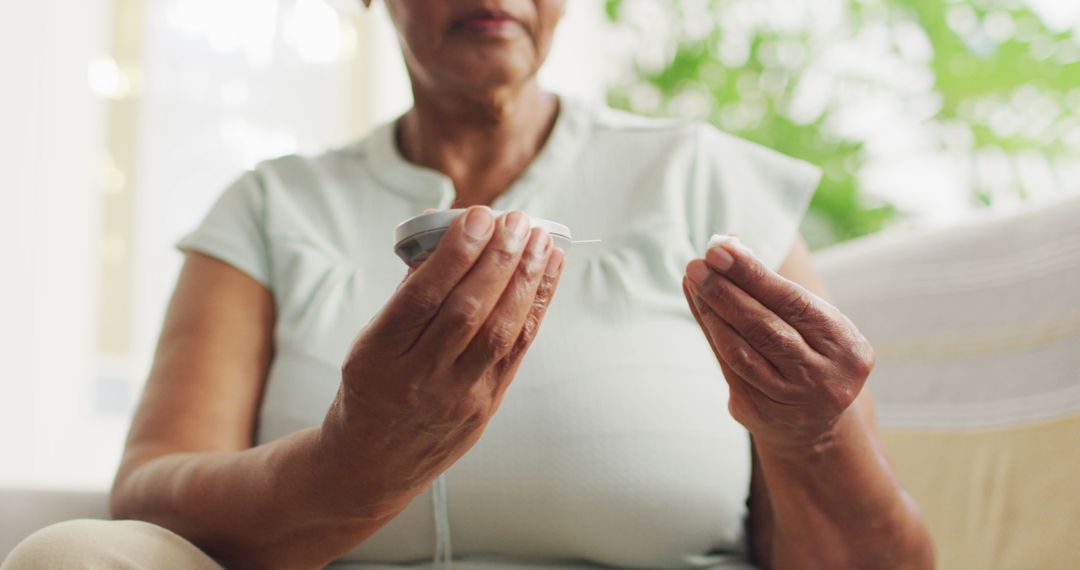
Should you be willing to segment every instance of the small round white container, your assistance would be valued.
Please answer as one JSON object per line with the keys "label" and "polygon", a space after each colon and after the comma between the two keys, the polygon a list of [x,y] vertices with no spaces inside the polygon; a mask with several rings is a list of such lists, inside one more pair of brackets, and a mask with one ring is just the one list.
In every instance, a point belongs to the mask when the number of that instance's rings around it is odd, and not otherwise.
{"label": "small round white container", "polygon": [[[394,252],[407,264],[412,266],[426,259],[436,248],[443,235],[452,222],[467,211],[466,209],[451,209],[421,215],[405,220],[394,229]],[[567,251],[571,248],[572,236],[568,226],[547,220],[529,217],[532,227],[539,227],[547,230],[553,240],[555,246]],[[496,218],[504,213],[500,211],[491,211]]]}

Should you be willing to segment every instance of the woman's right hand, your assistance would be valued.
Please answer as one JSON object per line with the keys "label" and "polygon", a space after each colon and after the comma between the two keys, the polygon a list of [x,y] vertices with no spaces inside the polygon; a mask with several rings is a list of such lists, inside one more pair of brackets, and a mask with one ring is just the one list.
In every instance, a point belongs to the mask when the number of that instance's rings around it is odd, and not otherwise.
{"label": "woman's right hand", "polygon": [[563,266],[564,256],[543,229],[531,229],[527,216],[514,211],[495,220],[487,207],[473,207],[453,222],[434,252],[408,275],[382,310],[357,337],[343,365],[341,389],[324,423],[324,449],[332,466],[355,486],[358,512],[390,511],[394,514],[475,444],[503,397],[537,331],[553,295]]}

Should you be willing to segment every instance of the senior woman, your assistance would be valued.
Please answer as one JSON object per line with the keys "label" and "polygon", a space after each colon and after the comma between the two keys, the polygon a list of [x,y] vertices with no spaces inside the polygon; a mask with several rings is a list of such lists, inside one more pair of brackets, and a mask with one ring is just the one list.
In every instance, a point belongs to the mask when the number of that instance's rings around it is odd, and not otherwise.
{"label": "senior woman", "polygon": [[[458,568],[586,568],[598,565],[643,568],[926,568],[932,565],[928,536],[913,504],[898,486],[875,433],[871,398],[863,386],[873,362],[872,350],[850,321],[821,298],[821,285],[796,234],[798,220],[818,179],[815,169],[702,126],[637,118],[544,93],[535,80],[565,6],[562,0],[386,0],[408,64],[416,104],[404,116],[355,145],[317,157],[287,157],[265,163],[227,189],[201,226],[180,244],[187,256],[111,497],[117,522],[72,522],[46,529],[22,544],[4,568],[93,560],[101,566],[310,568],[350,559],[357,568],[395,568],[435,557]],[[396,222],[431,208],[466,207],[431,257],[408,274],[392,254],[391,231]],[[524,213],[569,224],[578,236],[603,239],[602,245],[563,252]],[[706,249],[714,231],[741,236]],[[513,212],[496,218],[486,206]]]}

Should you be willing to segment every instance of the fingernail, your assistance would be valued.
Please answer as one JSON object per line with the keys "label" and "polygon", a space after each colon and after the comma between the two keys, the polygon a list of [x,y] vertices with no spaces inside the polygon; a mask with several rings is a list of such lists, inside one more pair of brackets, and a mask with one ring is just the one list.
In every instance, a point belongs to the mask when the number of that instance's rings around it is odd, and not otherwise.
{"label": "fingernail", "polygon": [[733,245],[722,245],[708,249],[706,256],[706,260],[708,264],[718,271],[727,271],[734,263],[734,258],[727,248]]}
{"label": "fingernail", "polygon": [[528,248],[529,255],[535,259],[542,260],[552,243],[550,236],[546,230],[540,228],[535,232],[533,232]]}
{"label": "fingernail", "polygon": [[529,220],[525,214],[519,211],[515,211],[506,215],[505,222],[505,226],[511,241],[515,246],[519,246],[524,240],[530,228]]}
{"label": "fingernail", "polygon": [[466,217],[464,230],[467,235],[475,240],[480,240],[488,236],[494,224],[494,219],[489,209],[485,207],[474,207],[469,210]]}
{"label": "fingernail", "polygon": [[705,264],[694,260],[687,268],[687,275],[692,281],[698,285],[704,285],[708,275],[709,271]]}
{"label": "fingernail", "polygon": [[558,273],[563,262],[564,256],[564,251],[560,248],[556,247],[551,251],[545,271],[545,275],[550,278],[555,277]]}

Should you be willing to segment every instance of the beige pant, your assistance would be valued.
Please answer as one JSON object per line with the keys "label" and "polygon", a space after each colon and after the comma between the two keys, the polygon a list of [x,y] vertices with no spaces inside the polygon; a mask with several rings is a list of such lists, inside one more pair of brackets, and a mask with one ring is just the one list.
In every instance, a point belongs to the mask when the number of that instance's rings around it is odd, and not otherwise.
{"label": "beige pant", "polygon": [[[0,566],[0,570],[146,570],[224,570],[218,563],[180,536],[164,528],[140,521],[74,520],[53,525],[34,533],[17,546]],[[587,563],[548,563],[517,561],[492,555],[453,560],[455,570],[598,570],[600,566]],[[428,562],[394,564],[337,562],[327,567],[337,570],[432,570],[436,567]],[[704,568],[700,570],[751,570],[752,566],[737,561]]]}
{"label": "beige pant", "polygon": [[0,570],[122,569],[126,570],[147,569],[223,570],[221,566],[195,546],[171,531],[149,523],[138,521],[75,520],[52,525],[33,534],[18,545],[0,566]]}

